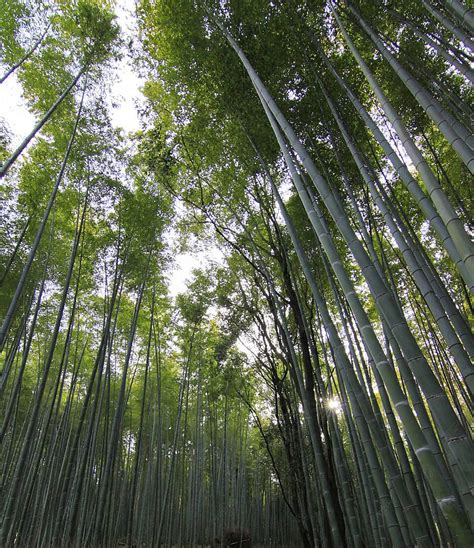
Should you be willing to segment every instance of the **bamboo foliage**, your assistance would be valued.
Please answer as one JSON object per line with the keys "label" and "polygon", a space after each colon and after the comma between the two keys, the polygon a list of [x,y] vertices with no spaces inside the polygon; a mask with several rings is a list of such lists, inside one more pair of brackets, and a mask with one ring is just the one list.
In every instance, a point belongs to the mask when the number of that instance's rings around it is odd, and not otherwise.
{"label": "bamboo foliage", "polygon": [[[36,2],[13,1],[3,13],[2,74],[20,83],[38,124],[18,148],[11,145],[7,131],[0,134],[3,203],[0,221],[0,308],[2,312],[0,396],[1,546],[249,546],[360,547],[471,546],[474,518],[472,435],[474,381],[471,293],[474,281],[469,225],[472,140],[468,127],[472,13],[460,2],[408,2],[402,12],[380,3],[303,0],[288,2],[139,2],[135,16],[137,37],[122,37],[110,3],[85,0],[48,7],[35,24]],[[129,135],[113,126],[107,92],[125,58],[125,43],[133,61],[147,77],[139,131]],[[198,250],[203,263],[188,275],[185,289],[173,293],[174,255]]]}

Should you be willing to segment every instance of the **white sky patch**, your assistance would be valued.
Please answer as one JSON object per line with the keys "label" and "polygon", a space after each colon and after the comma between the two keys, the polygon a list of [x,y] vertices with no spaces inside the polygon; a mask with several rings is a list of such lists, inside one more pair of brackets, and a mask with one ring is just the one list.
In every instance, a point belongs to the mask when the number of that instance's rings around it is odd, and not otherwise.
{"label": "white sky patch", "polygon": [[203,266],[201,259],[197,255],[190,253],[184,253],[176,255],[172,269],[172,270],[168,275],[168,288],[170,295],[174,297],[180,293],[184,292],[187,284],[190,280],[193,270]]}
{"label": "white sky patch", "polygon": [[140,102],[144,99],[139,90],[139,88],[143,85],[144,81],[137,77],[124,58],[119,66],[121,77],[111,88],[113,99],[117,106],[111,112],[111,119],[114,126],[123,128],[128,132],[132,132],[139,129],[139,118],[135,104]]}
{"label": "white sky patch", "polygon": [[294,185],[290,175],[287,171],[284,171],[284,176],[279,188],[279,192],[282,199],[285,203],[289,200],[294,190]]}
{"label": "white sky patch", "polygon": [[249,360],[249,362],[253,362],[253,361],[258,354],[258,346],[256,342],[259,338],[259,334],[257,329],[255,325],[251,324],[249,328],[245,332],[241,333],[239,337],[236,342],[236,348],[241,352],[245,354]]}
{"label": "white sky patch", "polygon": [[[112,109],[111,116],[113,125],[117,127],[121,127],[128,132],[139,130],[139,120],[136,105],[144,102],[144,98],[140,90],[146,81],[137,75],[132,68],[128,52],[124,51],[123,58],[117,63],[116,72],[116,79],[111,85],[111,89],[112,99],[117,106]],[[135,0],[119,0],[116,5],[115,10],[118,22],[122,31],[122,35],[126,42],[135,40],[138,35],[138,30],[136,25],[135,8]]]}
{"label": "white sky patch", "polygon": [[171,265],[167,276],[168,280],[168,289],[170,296],[175,297],[179,294],[185,292],[188,284],[192,279],[193,271],[197,269],[203,269],[215,265],[222,265],[224,262],[224,255],[221,249],[216,246],[211,246],[204,250],[199,250],[195,252],[188,252],[180,253],[175,256]]}
{"label": "white sky patch", "polygon": [[[4,83],[0,85],[0,116],[6,123],[6,125],[12,136],[11,148],[15,149],[32,129],[35,123],[35,118],[28,110],[25,101],[22,96],[22,88],[18,81],[16,74],[11,74]],[[2,72],[6,69],[2,66]]]}

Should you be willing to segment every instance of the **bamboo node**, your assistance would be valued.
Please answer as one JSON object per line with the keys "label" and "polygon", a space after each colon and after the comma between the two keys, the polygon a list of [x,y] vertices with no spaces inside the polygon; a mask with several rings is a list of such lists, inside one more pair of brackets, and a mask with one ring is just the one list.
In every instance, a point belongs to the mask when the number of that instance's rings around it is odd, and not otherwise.
{"label": "bamboo node", "polygon": [[456,442],[458,441],[462,441],[466,440],[466,436],[464,435],[460,435],[462,436],[450,437],[452,438],[447,438],[448,443]]}

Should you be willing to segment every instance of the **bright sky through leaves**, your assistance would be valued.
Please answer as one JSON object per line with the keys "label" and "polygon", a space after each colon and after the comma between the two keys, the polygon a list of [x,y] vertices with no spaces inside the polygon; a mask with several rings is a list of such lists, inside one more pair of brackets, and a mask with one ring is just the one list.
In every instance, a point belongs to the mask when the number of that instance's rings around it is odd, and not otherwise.
{"label": "bright sky through leaves", "polygon": [[473,346],[474,249],[468,230],[473,208],[472,67],[474,16],[464,0],[408,0],[404,2],[351,0],[205,0],[0,0],[0,247],[0,475],[0,546],[233,546],[237,548],[388,547],[474,546]]}

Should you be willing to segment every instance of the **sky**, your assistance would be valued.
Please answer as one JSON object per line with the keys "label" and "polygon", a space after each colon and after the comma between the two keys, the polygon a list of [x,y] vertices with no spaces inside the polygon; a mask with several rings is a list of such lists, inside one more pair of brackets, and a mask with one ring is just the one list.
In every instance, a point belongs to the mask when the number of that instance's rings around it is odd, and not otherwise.
{"label": "sky", "polygon": [[21,94],[21,88],[14,73],[0,86],[0,117],[5,121],[12,136],[12,149],[20,144],[22,136],[24,137],[32,128],[35,121],[33,116],[28,112]]}
{"label": "sky", "polygon": [[[110,97],[111,119],[114,126],[123,128],[126,133],[138,130],[140,126],[137,108],[144,100],[140,90],[145,82],[133,70],[128,56],[124,55],[122,60],[117,63],[115,78],[110,87],[111,91]],[[21,87],[14,73],[0,87],[0,119],[5,121],[12,136],[11,148],[15,149],[34,126],[35,119],[28,110],[22,95]],[[168,276],[170,296],[174,296],[185,291],[187,282],[191,279],[193,269],[207,266],[210,261],[217,262],[222,261],[222,254],[217,247],[212,247],[206,252],[200,250],[193,252],[173,253],[173,263],[169,268]],[[137,37],[134,13],[135,0],[118,0],[116,8],[116,13],[118,22],[126,39]],[[167,240],[172,247],[176,246],[176,237],[172,229]],[[112,102],[117,105],[112,107]]]}

